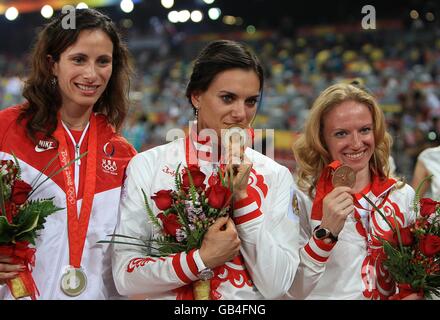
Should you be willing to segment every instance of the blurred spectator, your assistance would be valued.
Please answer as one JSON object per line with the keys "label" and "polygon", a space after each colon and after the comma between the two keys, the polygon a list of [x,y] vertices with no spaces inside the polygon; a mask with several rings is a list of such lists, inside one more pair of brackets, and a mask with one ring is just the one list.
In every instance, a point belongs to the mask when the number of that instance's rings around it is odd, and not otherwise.
{"label": "blurred spectator", "polygon": [[125,125],[122,131],[123,136],[131,143],[138,152],[142,151],[148,139],[148,132],[149,134],[148,125],[148,121],[147,117],[143,114],[133,113],[129,115]]}
{"label": "blurred spectator", "polygon": [[[438,200],[440,197],[440,164],[439,160],[440,156],[440,147],[438,147],[425,149],[419,156],[414,171],[412,183],[413,188],[416,189],[420,186],[420,192],[419,190],[420,197],[427,197],[426,192],[429,191],[429,197]],[[433,176],[421,185],[422,181],[431,175]]]}
{"label": "blurred spectator", "polygon": [[[394,140],[393,149],[397,175],[407,177],[410,181],[418,154],[428,146],[437,146],[440,142],[440,49],[439,30],[434,26],[408,24],[406,28],[400,24],[388,27],[384,23],[381,30],[368,32],[346,26],[330,26],[327,31],[319,27],[293,30],[288,20],[283,21],[283,29],[260,32],[251,37],[245,33],[190,36],[178,31],[175,26],[152,19],[146,28],[136,27],[126,30],[129,44],[135,59],[139,78],[132,84],[133,112],[122,133],[139,151],[165,142],[167,130],[174,128],[186,128],[193,115],[186,99],[182,94],[187,83],[194,53],[210,39],[232,37],[236,40],[246,41],[260,56],[267,73],[262,103],[255,123],[259,128],[272,128],[278,131],[299,132],[307,116],[311,103],[324,88],[343,79],[359,77],[363,79],[367,88],[375,95],[384,111]],[[20,102],[21,76],[24,72],[24,57],[0,54],[0,108]],[[285,163],[292,159],[290,149],[275,150],[279,161]]]}

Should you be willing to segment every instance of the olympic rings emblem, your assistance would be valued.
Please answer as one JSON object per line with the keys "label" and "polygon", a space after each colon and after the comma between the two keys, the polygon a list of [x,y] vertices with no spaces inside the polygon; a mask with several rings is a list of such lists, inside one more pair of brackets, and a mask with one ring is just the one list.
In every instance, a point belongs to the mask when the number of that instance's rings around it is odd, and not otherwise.
{"label": "olympic rings emblem", "polygon": [[106,172],[114,173],[115,172],[118,170],[116,162],[111,160],[102,159],[102,169]]}

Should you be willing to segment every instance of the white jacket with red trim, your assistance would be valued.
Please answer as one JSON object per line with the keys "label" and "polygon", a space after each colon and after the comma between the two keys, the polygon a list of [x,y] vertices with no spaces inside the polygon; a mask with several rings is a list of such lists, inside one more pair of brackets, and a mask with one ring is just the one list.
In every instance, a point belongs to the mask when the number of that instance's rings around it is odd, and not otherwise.
{"label": "white jacket with red trim", "polygon": [[[69,265],[69,252],[66,209],[61,210],[49,216],[36,242],[36,261],[32,274],[40,294],[36,299],[107,299],[120,297],[116,290],[112,276],[109,244],[97,244],[98,240],[106,239],[106,235],[113,233],[117,219],[121,188],[128,162],[136,152],[132,146],[123,138],[115,133],[113,129],[107,122],[104,116],[97,115],[98,146],[97,155],[97,172],[96,189],[81,265],[86,274],[88,283],[85,291],[77,297],[69,297],[60,290],[60,281],[65,267]],[[24,123],[18,125],[16,121],[20,111],[20,107],[13,107],[0,111],[0,160],[13,159],[13,153],[19,161],[22,172],[22,179],[29,183],[35,179],[49,162],[57,155],[57,149],[55,141],[41,138],[36,146],[26,135]],[[66,208],[66,197],[63,176],[61,172],[47,181],[32,195],[31,199],[54,198],[55,204],[62,208]],[[87,155],[81,159],[79,180],[78,203],[81,205]],[[43,181],[49,173],[61,168],[57,159],[41,177],[39,181]],[[74,145],[66,131],[65,133],[71,159],[75,159]],[[0,299],[12,299],[7,286],[0,286]],[[88,132],[80,148],[81,155],[87,150]]]}
{"label": "white jacket with red trim", "polygon": [[[338,241],[334,244],[327,244],[313,236],[313,231],[321,222],[318,217],[312,217],[312,200],[302,192],[297,192],[298,199],[301,230],[300,243],[301,248],[300,253],[301,262],[295,280],[295,286],[291,289],[289,297],[298,299],[385,299],[394,293],[395,285],[391,279],[387,270],[383,266],[380,261],[382,249],[381,244],[375,236],[383,237],[390,233],[390,228],[378,212],[371,213],[372,207],[364,198],[357,197],[358,202],[355,206],[355,212],[348,217],[343,228],[338,237]],[[398,188],[395,181],[391,179],[384,183],[380,183],[376,178],[366,196],[381,208],[388,220],[392,220],[394,213],[400,226],[406,226],[412,223],[415,218],[412,206],[415,194],[414,190],[408,185]],[[370,245],[366,244],[370,238]]]}
{"label": "white jacket with red trim", "polygon": [[[247,147],[245,153],[253,164],[248,187],[249,197],[235,204],[235,211],[233,217],[241,242],[240,255],[224,265],[216,268],[216,274],[212,281],[212,287],[218,286],[214,295],[220,299],[276,299],[286,294],[292,283],[299,263],[298,248],[299,222],[293,214],[291,208],[291,191],[293,187],[293,179],[288,169],[278,164],[269,158]],[[198,272],[204,267],[198,249],[160,258],[151,257],[139,247],[128,245],[114,244],[113,269],[115,282],[119,292],[124,295],[146,295],[148,299],[183,299],[190,298],[184,291],[191,290],[192,281],[198,280]],[[180,162],[182,168],[187,165],[185,158],[185,139],[178,139],[172,142],[141,153],[134,157],[129,164],[120,207],[120,219],[116,233],[151,240],[155,232],[147,216],[141,189],[145,191],[148,198],[156,192],[163,189],[174,189],[175,185],[174,181],[175,171]],[[206,183],[212,173],[213,167],[209,162],[200,160],[199,164],[206,177]],[[149,198],[151,207],[156,215],[160,212]],[[196,150],[206,147],[196,143]]]}

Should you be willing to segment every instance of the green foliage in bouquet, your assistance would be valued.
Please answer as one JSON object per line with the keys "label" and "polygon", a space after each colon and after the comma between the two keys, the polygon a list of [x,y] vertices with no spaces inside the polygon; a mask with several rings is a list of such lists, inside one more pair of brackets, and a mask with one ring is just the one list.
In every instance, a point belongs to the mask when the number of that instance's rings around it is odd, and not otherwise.
{"label": "green foliage in bouquet", "polygon": [[[180,252],[188,252],[193,249],[200,248],[205,234],[210,226],[220,217],[229,215],[231,207],[232,192],[221,170],[218,170],[215,183],[208,187],[204,184],[205,176],[197,166],[190,166],[180,173],[180,165],[176,168],[175,185],[175,190],[161,190],[155,193],[151,198],[161,212],[156,216],[151,207],[146,193],[142,190],[143,198],[149,222],[158,230],[156,238],[146,240],[119,234],[112,234],[113,240],[102,240],[97,243],[110,243],[134,245],[146,248],[146,255],[158,257]],[[118,241],[114,238],[123,238],[133,240],[137,242]]]}
{"label": "green foliage in bouquet", "polygon": [[[25,241],[35,245],[38,230],[44,229],[44,224],[48,216],[62,209],[56,206],[53,201],[54,198],[33,200],[29,200],[30,196],[46,181],[63,170],[64,167],[52,173],[43,181],[38,183],[45,170],[52,164],[56,157],[51,160],[31,184],[29,184],[21,179],[21,170],[17,159],[14,156],[14,161],[10,160],[0,160],[0,245],[7,245],[14,244],[18,242]],[[68,163],[70,166],[76,159]]]}
{"label": "green foliage in bouquet", "polygon": [[[409,287],[412,292],[423,294],[427,299],[435,295],[440,296],[440,202],[427,198],[420,199],[419,194],[420,189],[424,182],[431,177],[427,177],[421,183],[417,189],[413,209],[416,215],[415,221],[411,224],[403,228],[399,228],[397,222],[394,226],[390,225],[393,232],[391,237],[384,239],[380,239],[383,245],[385,256],[383,263],[389,271],[392,277],[398,285],[404,285]],[[374,206],[377,212],[379,213],[386,219],[380,209]],[[393,221],[398,221],[395,217]]]}
{"label": "green foliage in bouquet", "polygon": [[62,209],[57,207],[53,203],[53,198],[49,199],[41,200],[32,200],[20,207],[17,214],[13,218],[12,223],[9,223],[6,216],[0,216],[0,245],[22,241],[26,241],[35,245],[35,240],[37,236],[37,231],[44,229],[44,224],[48,216]]}

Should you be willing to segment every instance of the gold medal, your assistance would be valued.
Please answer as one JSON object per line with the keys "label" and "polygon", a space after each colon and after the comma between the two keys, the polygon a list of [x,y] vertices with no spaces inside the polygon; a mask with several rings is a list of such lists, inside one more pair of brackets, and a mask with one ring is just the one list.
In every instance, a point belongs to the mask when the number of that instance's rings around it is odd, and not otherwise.
{"label": "gold medal", "polygon": [[237,124],[234,124],[225,129],[222,129],[222,143],[226,149],[230,152],[231,159],[229,159],[230,163],[234,165],[238,165],[242,163],[244,159],[244,152],[249,143],[251,139],[248,128]]}
{"label": "gold medal", "polygon": [[333,172],[332,183],[334,187],[344,186],[352,188],[355,184],[356,178],[356,174],[352,168],[346,165],[343,165],[339,167]]}
{"label": "gold medal", "polygon": [[80,295],[85,289],[87,285],[87,278],[83,270],[80,268],[69,267],[66,271],[61,278],[61,290],[67,295],[73,297]]}
{"label": "gold medal", "polygon": [[241,125],[235,124],[234,124],[225,129],[222,129],[223,138],[222,141],[230,143],[237,143],[239,144],[241,148],[245,147],[250,140],[248,129],[248,128]]}

